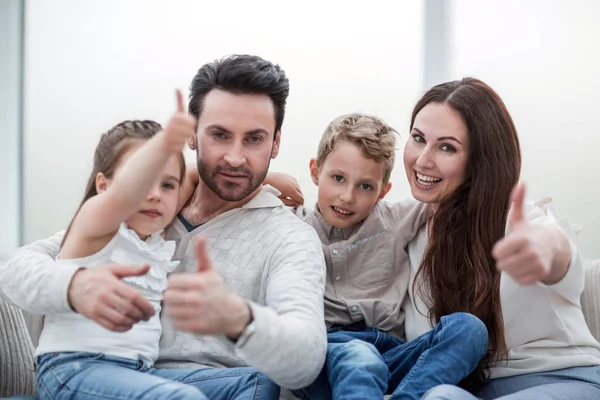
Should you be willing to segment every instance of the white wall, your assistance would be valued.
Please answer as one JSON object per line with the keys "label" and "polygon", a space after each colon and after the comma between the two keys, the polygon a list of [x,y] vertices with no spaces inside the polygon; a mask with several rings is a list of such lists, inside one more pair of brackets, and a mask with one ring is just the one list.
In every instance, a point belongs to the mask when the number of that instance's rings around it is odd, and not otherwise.
{"label": "white wall", "polygon": [[[173,88],[186,89],[198,68],[206,62],[230,53],[255,53],[280,64],[290,76],[291,88],[280,155],[271,168],[297,175],[309,204],[316,202],[316,191],[308,177],[308,160],[315,155],[319,137],[329,121],[340,114],[356,111],[375,113],[403,132],[407,132],[410,110],[420,94],[421,84],[422,2],[360,1],[308,1],[300,2],[264,1],[257,2],[237,1],[221,2],[165,1],[79,0],[47,1],[31,0],[26,3],[25,148],[25,242],[45,237],[67,225],[82,195],[91,164],[93,150],[101,133],[122,119],[151,118],[164,123],[174,108]],[[409,193],[402,167],[393,176],[394,188],[390,198],[401,198]]]}
{"label": "white wall", "polygon": [[[273,169],[292,173],[299,178],[309,204],[313,204],[317,194],[308,177],[307,164],[328,121],[340,114],[355,111],[377,113],[404,134],[397,147],[403,148],[410,112],[421,91],[422,74],[423,2],[361,1],[332,1],[284,2],[271,0],[221,2],[178,1],[106,0],[69,0],[55,1],[31,0],[26,2],[25,139],[24,235],[26,243],[65,228],[80,199],[90,169],[93,150],[100,133],[123,119],[152,118],[164,123],[173,109],[173,88],[186,89],[199,65],[226,54],[244,52],[258,54],[281,64],[290,76],[291,90],[280,156],[273,164]],[[528,182],[531,199],[552,196],[560,213],[583,225],[580,241],[586,257],[600,257],[600,215],[593,206],[600,199],[594,181],[600,170],[595,151],[600,148],[600,122],[597,117],[600,62],[600,26],[594,22],[600,15],[600,2],[593,0],[564,1],[558,0],[500,1],[454,0],[450,3],[450,66],[452,79],[470,75],[482,78],[501,93],[519,128],[524,158],[523,178]],[[394,187],[389,198],[396,199],[409,194],[400,162],[392,177]]]}
{"label": "white wall", "polygon": [[6,254],[18,247],[21,227],[20,219],[21,207],[21,178],[20,174],[21,152],[20,128],[21,118],[21,85],[22,15],[22,6],[19,0],[6,0],[0,2],[0,166],[0,260]]}
{"label": "white wall", "polygon": [[593,0],[564,1],[558,0],[499,0],[482,2],[477,0],[454,0],[452,6],[452,45],[451,54],[453,77],[474,76],[485,81],[498,91],[512,115],[519,132],[523,153],[523,178],[528,185],[530,199],[553,197],[559,215],[568,215],[572,221],[583,226],[579,241],[584,256],[600,258],[600,213],[597,208],[600,201],[597,177],[600,173],[598,153],[600,146],[600,121],[599,117],[600,69],[600,2]]}

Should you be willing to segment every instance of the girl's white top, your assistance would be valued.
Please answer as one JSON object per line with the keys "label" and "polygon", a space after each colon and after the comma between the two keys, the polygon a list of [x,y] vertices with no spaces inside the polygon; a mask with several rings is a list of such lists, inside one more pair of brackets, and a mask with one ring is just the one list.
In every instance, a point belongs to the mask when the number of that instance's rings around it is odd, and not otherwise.
{"label": "girl's white top", "polygon": [[167,274],[176,268],[178,261],[171,261],[176,245],[174,241],[165,241],[159,233],[152,234],[145,242],[132,230],[128,229],[125,224],[121,224],[120,228],[108,244],[97,253],[87,257],[67,260],[57,259],[59,263],[77,264],[89,269],[107,264],[116,264],[137,266],[150,265],[150,271],[143,276],[129,277],[122,279],[144,295],[154,307],[155,313],[148,322],[142,321],[134,325],[132,329],[124,333],[110,331],[93,321],[77,313],[69,312],[45,316],[43,329],[35,355],[58,352],[76,352],[99,353],[147,362],[153,364],[158,357],[160,336],[162,331],[159,315],[161,308],[162,294],[167,285]]}

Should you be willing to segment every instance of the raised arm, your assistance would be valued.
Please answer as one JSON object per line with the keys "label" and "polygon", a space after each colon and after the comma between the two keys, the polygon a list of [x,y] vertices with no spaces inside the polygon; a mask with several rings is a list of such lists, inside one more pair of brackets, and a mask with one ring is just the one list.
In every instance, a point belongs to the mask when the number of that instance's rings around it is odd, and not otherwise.
{"label": "raised arm", "polygon": [[195,124],[194,117],[185,113],[181,94],[178,90],[177,95],[178,108],[165,130],[160,132],[144,144],[128,158],[115,175],[110,185],[102,192],[86,201],[74,218],[70,233],[84,240],[92,240],[114,235],[120,224],[136,212],[156,181],[160,173],[172,155],[182,151],[188,138],[194,134]]}
{"label": "raised arm", "polygon": [[199,183],[199,176],[196,163],[188,163],[186,166],[186,172],[185,176],[184,181],[181,186],[180,193],[179,204],[178,202],[177,212],[180,212],[183,208],[188,202],[192,196],[196,188]]}

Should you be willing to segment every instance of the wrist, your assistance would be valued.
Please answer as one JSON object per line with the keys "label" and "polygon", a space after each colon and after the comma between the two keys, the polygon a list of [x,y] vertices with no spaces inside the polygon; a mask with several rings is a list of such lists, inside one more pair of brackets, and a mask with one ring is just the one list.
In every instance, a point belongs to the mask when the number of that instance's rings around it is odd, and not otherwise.
{"label": "wrist", "polygon": [[82,267],[80,267],[73,275],[70,281],[67,291],[67,300],[68,304],[72,311],[77,312],[79,312],[76,307],[75,304],[75,298],[74,289],[82,272],[86,269]]}
{"label": "wrist", "polygon": [[264,179],[263,180],[262,185],[268,185],[273,186],[272,184],[272,180],[270,178],[271,172],[268,172]]}
{"label": "wrist", "polygon": [[154,139],[157,141],[160,148],[164,153],[169,155],[178,153],[178,152],[182,151],[183,145],[186,143],[180,143],[174,138],[172,134],[168,133],[167,130],[163,130],[154,136]]}
{"label": "wrist", "polygon": [[552,240],[554,243],[554,252],[552,260],[550,272],[544,281],[547,284],[554,284],[559,282],[565,275],[569,267],[571,259],[571,249],[568,237],[564,231],[559,226],[550,225],[552,230]]}
{"label": "wrist", "polygon": [[230,324],[226,329],[225,334],[230,340],[236,341],[242,334],[246,329],[253,319],[252,311],[249,304],[245,300],[238,296],[234,294],[234,310],[231,315],[233,316],[230,320]]}

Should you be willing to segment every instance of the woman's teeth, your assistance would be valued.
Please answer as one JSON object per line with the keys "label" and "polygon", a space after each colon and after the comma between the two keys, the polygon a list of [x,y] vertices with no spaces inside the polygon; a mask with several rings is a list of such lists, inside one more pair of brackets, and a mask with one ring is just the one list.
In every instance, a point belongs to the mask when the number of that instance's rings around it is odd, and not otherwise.
{"label": "woman's teeth", "polygon": [[441,178],[438,178],[421,174],[420,173],[416,173],[417,178],[419,182],[420,183],[426,186],[430,186],[442,180]]}

